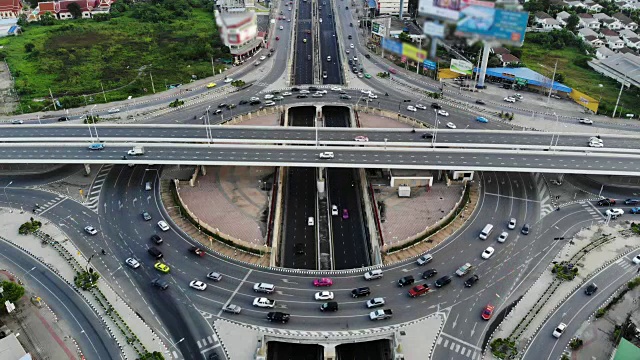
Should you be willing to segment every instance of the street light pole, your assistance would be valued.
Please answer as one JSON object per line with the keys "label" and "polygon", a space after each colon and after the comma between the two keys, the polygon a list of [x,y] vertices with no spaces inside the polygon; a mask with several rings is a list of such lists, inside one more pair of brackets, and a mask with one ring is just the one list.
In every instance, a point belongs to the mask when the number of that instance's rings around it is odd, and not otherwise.
{"label": "street light pole", "polygon": [[209,142],[212,142],[212,134],[210,134],[211,129],[210,128],[209,109],[210,111],[211,106],[209,105],[206,110],[206,120],[205,129]]}
{"label": "street light pole", "polygon": [[437,134],[438,126],[438,114],[437,109],[434,109],[435,115],[435,120],[434,124],[435,128],[434,135],[432,138],[432,147],[435,148],[435,143]]}
{"label": "street light pole", "polygon": [[626,80],[628,76],[636,71],[640,70],[640,69],[636,69],[628,73],[625,73],[625,76],[622,82],[622,83],[616,103],[612,116],[612,118],[615,118],[615,114],[617,110],[618,106],[621,96],[621,94],[626,82]]}
{"label": "street light pole", "polygon": [[4,188],[3,191],[4,189],[4,194],[7,200],[7,203],[9,203],[9,199],[6,191],[7,187],[9,187],[13,182],[14,181],[10,181]]}

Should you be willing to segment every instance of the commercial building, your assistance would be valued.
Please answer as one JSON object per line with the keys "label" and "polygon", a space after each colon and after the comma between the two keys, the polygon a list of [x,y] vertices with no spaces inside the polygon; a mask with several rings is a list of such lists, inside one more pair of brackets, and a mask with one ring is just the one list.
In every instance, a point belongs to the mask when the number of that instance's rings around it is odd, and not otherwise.
{"label": "commercial building", "polygon": [[234,57],[234,62],[237,64],[242,62],[257,52],[263,44],[263,37],[258,36],[257,16],[253,9],[253,4],[252,0],[250,9],[244,5],[244,2],[240,3],[233,1],[227,1],[217,6],[215,13],[215,17],[221,38],[224,44],[229,48],[230,52]]}

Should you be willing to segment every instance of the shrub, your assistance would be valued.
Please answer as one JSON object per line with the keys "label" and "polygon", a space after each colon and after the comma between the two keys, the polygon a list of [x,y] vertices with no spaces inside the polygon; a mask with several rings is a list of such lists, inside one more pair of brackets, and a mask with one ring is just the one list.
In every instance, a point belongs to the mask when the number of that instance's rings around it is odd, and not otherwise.
{"label": "shrub", "polygon": [[515,345],[515,341],[508,339],[497,338],[492,341],[490,345],[491,349],[493,355],[501,359],[509,358],[517,354],[517,350]]}
{"label": "shrub", "polygon": [[597,318],[599,318],[605,315],[606,311],[604,308],[600,308],[596,311],[595,316]]}
{"label": "shrub", "polygon": [[574,338],[570,341],[569,345],[572,350],[576,350],[582,346],[583,344],[583,340],[579,338]]}
{"label": "shrub", "polygon": [[184,101],[179,99],[176,99],[176,100],[170,103],[169,106],[169,107],[174,108],[184,105]]}
{"label": "shrub", "polygon": [[42,224],[41,222],[32,218],[27,222],[23,224],[19,227],[19,234],[23,235],[27,235],[28,234],[33,233],[41,228]]}

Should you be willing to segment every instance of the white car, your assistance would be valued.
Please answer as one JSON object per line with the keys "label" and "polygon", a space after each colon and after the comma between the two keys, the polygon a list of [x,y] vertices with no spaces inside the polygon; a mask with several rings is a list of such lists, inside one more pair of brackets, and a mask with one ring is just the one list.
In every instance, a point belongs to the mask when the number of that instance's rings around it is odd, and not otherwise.
{"label": "white car", "polygon": [[120,109],[118,108],[112,108],[108,110],[108,113],[115,113],[120,112]]}
{"label": "white car", "polygon": [[270,100],[266,101],[265,101],[264,105],[267,106],[274,106],[277,104],[274,101]]}
{"label": "white car", "polygon": [[592,125],[593,123],[593,121],[587,118],[580,118],[579,121],[579,123]]}
{"label": "white car", "polygon": [[495,251],[496,250],[492,247],[488,247],[483,251],[482,255],[481,255],[483,259],[488,259],[492,256]]}
{"label": "white car", "polygon": [[322,159],[333,159],[334,157],[334,153],[332,152],[323,152],[319,154],[319,158]]}
{"label": "white car", "polygon": [[254,101],[258,101],[261,99],[257,97],[251,97],[249,100],[253,102]]}
{"label": "white car", "polygon": [[224,79],[225,84],[226,83],[230,83],[234,81],[234,80],[235,79],[231,78],[228,77]]}
{"label": "white car", "polygon": [[204,282],[196,280],[189,282],[189,286],[197,290],[204,291],[207,287],[207,286]]}
{"label": "white car", "polygon": [[371,308],[383,306],[385,305],[385,301],[384,298],[373,298],[366,302],[366,304],[367,308]]}
{"label": "white car", "polygon": [[361,93],[365,94],[369,94],[373,92],[370,90],[361,90]]}
{"label": "white car", "polygon": [[300,94],[309,94],[311,93],[307,90],[304,89],[300,90]]}
{"label": "white car", "polygon": [[253,302],[253,306],[259,307],[262,308],[273,308],[275,305],[275,300],[273,300],[263,297],[257,297],[259,298],[255,298]]}
{"label": "white car", "polygon": [[503,243],[505,242],[509,234],[506,232],[502,232],[499,236],[497,240],[498,242]]}
{"label": "white car", "polygon": [[589,142],[589,147],[602,148],[604,146],[603,142],[599,142],[593,141],[594,142]]}
{"label": "white car", "polygon": [[447,122],[449,123],[446,123],[446,127],[450,128],[451,129],[456,129],[456,125],[451,122]]}
{"label": "white car", "polygon": [[419,109],[426,110],[427,110],[427,107],[424,105],[420,104],[416,104],[415,107]]}
{"label": "white car", "polygon": [[373,93],[369,93],[368,97],[372,99],[375,99],[379,97],[377,95]]}
{"label": "white car", "polygon": [[217,282],[222,280],[222,276],[220,273],[216,272],[211,272],[207,274],[207,278],[209,279]]}
{"label": "white car", "polygon": [[318,92],[317,92],[313,94],[312,93],[312,97],[323,97],[323,94]]}
{"label": "white car", "polygon": [[513,97],[519,100],[523,100],[523,96],[521,94],[517,93],[513,95]]}
{"label": "white car", "polygon": [[350,44],[349,48],[350,47],[352,49],[354,49],[354,44]]}
{"label": "white car", "polygon": [[266,56],[262,56],[258,59],[261,61],[262,61],[266,60]]}
{"label": "white car", "polygon": [[603,142],[603,140],[598,136],[593,136],[589,138],[589,142]]}
{"label": "white car", "polygon": [[334,293],[330,291],[322,291],[321,292],[317,292],[314,296],[315,300],[325,300],[323,301],[329,300],[333,300],[334,298]]}
{"label": "white car", "polygon": [[20,119],[15,119],[17,120],[12,120],[12,122],[10,123],[15,124],[23,124],[24,122],[24,121]]}
{"label": "white car", "polygon": [[443,117],[448,117],[449,115],[450,114],[446,111],[441,109],[442,110],[438,110],[438,115],[445,116]]}
{"label": "white car", "polygon": [[264,97],[264,99],[273,99],[274,97],[274,95],[270,94],[266,94]]}
{"label": "white car", "polygon": [[326,94],[328,93],[327,90],[323,89],[319,89],[321,90],[317,90],[316,93],[322,94]]}
{"label": "white car", "polygon": [[632,260],[633,263],[639,265],[640,265],[640,255],[636,255],[638,256],[635,256]]}
{"label": "white car", "polygon": [[372,270],[368,272],[367,271],[364,275],[365,280],[370,280],[379,279],[383,277],[383,273],[382,270],[378,269],[374,270]]}
{"label": "white car", "polygon": [[290,92],[286,92],[282,93],[282,95],[283,97],[290,96],[293,94]]}
{"label": "white car", "polygon": [[350,50],[349,49],[345,49],[345,53],[348,54],[350,53]]}
{"label": "white car", "polygon": [[86,232],[90,235],[96,235],[98,231],[92,226],[86,226],[84,229],[85,233]]}
{"label": "white car", "polygon": [[334,86],[330,88],[330,90],[335,91],[342,91],[342,88],[335,86]]}
{"label": "white car", "polygon": [[567,326],[566,324],[562,323],[560,323],[554,330],[552,334],[555,338],[560,338],[561,336],[564,332]]}
{"label": "white car", "polygon": [[508,229],[512,230],[515,229],[516,225],[516,220],[515,218],[511,218],[508,224]]}
{"label": "white car", "polygon": [[426,264],[432,260],[433,258],[434,257],[430,254],[426,254],[417,259],[417,265],[421,266]]}
{"label": "white car", "polygon": [[369,140],[369,138],[365,136],[357,136],[353,139],[357,142],[368,142]]}
{"label": "white car", "polygon": [[136,269],[140,267],[140,264],[136,259],[132,258],[127,258],[125,261],[125,263],[129,266],[134,269]]}
{"label": "white car", "polygon": [[229,313],[235,314],[239,314],[241,312],[242,308],[234,304],[228,304],[227,306],[223,307],[222,311]]}
{"label": "white car", "polygon": [[338,216],[339,214],[338,207],[336,205],[332,205],[331,214],[333,216]]}
{"label": "white car", "polygon": [[515,103],[516,101],[516,99],[512,97],[506,97],[505,96],[504,101],[511,103]]}
{"label": "white car", "polygon": [[162,231],[166,231],[170,230],[170,228],[168,224],[163,220],[162,220],[157,223],[157,224]]}
{"label": "white car", "polygon": [[314,226],[315,224],[314,217],[308,217],[308,226]]}
{"label": "white car", "polygon": [[284,97],[283,96],[277,96],[272,99],[276,101],[280,101],[284,100]]}
{"label": "white car", "polygon": [[612,217],[610,218],[616,218],[621,215],[624,214],[624,210],[623,210],[619,208],[614,208],[606,210],[605,215],[610,216]]}
{"label": "white car", "polygon": [[415,112],[418,110],[413,106],[409,105],[408,107],[407,105],[407,110],[410,111]]}

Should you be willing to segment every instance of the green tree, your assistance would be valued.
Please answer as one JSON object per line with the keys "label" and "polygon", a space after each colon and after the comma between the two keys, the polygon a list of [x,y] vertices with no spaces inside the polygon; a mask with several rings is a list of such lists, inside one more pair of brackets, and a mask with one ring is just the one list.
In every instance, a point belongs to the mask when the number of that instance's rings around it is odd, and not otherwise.
{"label": "green tree", "polygon": [[3,290],[1,300],[3,304],[7,300],[13,303],[17,302],[25,293],[25,289],[21,286],[15,283],[8,281],[3,281],[0,284]]}
{"label": "green tree", "polygon": [[75,3],[70,3],[67,7],[68,10],[71,14],[74,19],[77,19],[82,17],[82,10],[79,4]]}
{"label": "green tree", "polygon": [[34,50],[35,46],[33,43],[26,43],[24,46],[25,51],[28,53],[32,52]]}
{"label": "green tree", "polygon": [[40,24],[45,26],[49,26],[54,24],[56,20],[54,16],[49,12],[47,12],[40,16],[40,21],[39,19]]}
{"label": "green tree", "polygon": [[565,80],[564,75],[560,73],[557,73],[555,76],[554,80],[557,82],[563,83]]}
{"label": "green tree", "polygon": [[579,22],[579,17],[575,14],[571,14],[567,21],[566,29],[570,31],[575,31],[577,26]]}
{"label": "green tree", "polygon": [[405,42],[410,43],[411,41],[411,39],[408,33],[404,32],[401,32],[398,37],[401,42]]}

